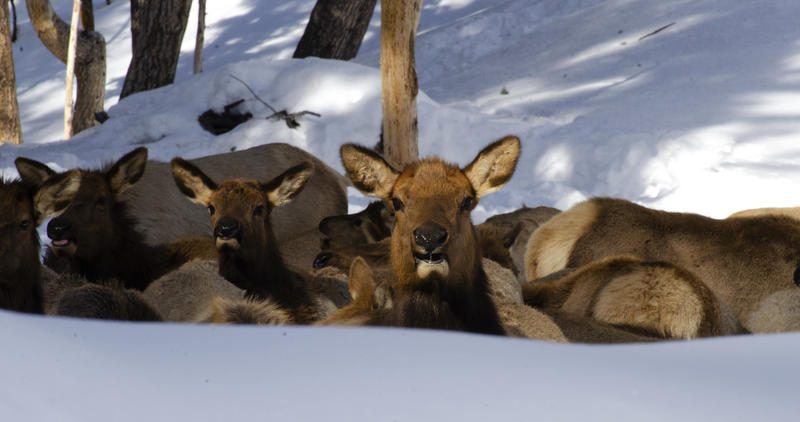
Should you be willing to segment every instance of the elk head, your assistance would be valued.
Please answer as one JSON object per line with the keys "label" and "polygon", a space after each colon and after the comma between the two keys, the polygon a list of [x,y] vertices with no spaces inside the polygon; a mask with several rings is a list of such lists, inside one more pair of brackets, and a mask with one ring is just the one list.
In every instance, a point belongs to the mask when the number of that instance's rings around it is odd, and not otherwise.
{"label": "elk head", "polygon": [[100,256],[109,252],[110,248],[118,241],[116,230],[124,216],[121,210],[122,205],[117,199],[120,194],[139,180],[143,174],[147,160],[147,150],[142,146],[125,155],[109,167],[99,170],[89,170],[75,169],[58,174],[43,164],[30,159],[18,158],[15,163],[22,177],[44,181],[35,198],[36,211],[43,215],[58,215],[47,224],[47,235],[52,241],[52,249],[56,254],[87,261],[95,260]]}
{"label": "elk head", "polygon": [[0,179],[0,214],[2,218],[0,225],[0,284],[5,280],[14,280],[19,273],[39,267],[39,239],[36,229],[42,218],[40,214],[36,213],[33,203],[35,187],[25,181],[6,181]]}
{"label": "elk head", "polygon": [[210,215],[213,238],[220,253],[234,256],[249,263],[259,262],[267,251],[277,255],[277,248],[270,221],[270,213],[276,207],[287,204],[302,190],[313,171],[313,163],[304,162],[291,168],[267,183],[263,183],[253,180],[238,179],[225,181],[217,184],[194,165],[180,158],[174,158],[172,162],[172,172],[178,188],[192,201],[207,207]]}
{"label": "elk head", "polygon": [[366,148],[350,144],[342,146],[340,151],[343,164],[355,187],[365,194],[383,199],[394,209],[396,220],[391,239],[391,261],[400,286],[414,287],[426,284],[432,277],[442,280],[471,280],[480,269],[480,253],[470,215],[480,198],[501,188],[512,177],[520,152],[520,142],[517,137],[509,136],[495,142],[483,149],[471,163],[463,169],[436,158],[423,159],[409,164],[401,171],[394,170],[381,156]]}

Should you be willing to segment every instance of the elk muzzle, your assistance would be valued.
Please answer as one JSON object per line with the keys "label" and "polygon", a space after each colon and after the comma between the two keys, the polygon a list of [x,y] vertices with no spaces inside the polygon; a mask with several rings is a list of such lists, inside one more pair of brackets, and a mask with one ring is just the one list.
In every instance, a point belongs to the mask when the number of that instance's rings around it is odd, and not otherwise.
{"label": "elk muzzle", "polygon": [[427,223],[413,230],[413,255],[415,260],[417,275],[421,278],[427,278],[430,274],[435,272],[443,276],[447,276],[449,272],[449,265],[444,249],[448,239],[448,235],[447,230],[435,223]]}
{"label": "elk muzzle", "polygon": [[241,227],[238,221],[231,217],[223,217],[216,223],[213,234],[214,234],[215,242],[217,247],[226,246],[238,248],[240,242],[239,238],[241,233]]}
{"label": "elk muzzle", "polygon": [[71,236],[71,224],[67,221],[61,218],[55,218],[48,223],[47,230],[47,235],[52,241],[52,246],[55,252],[60,253],[74,254],[76,248],[74,240],[70,238]]}

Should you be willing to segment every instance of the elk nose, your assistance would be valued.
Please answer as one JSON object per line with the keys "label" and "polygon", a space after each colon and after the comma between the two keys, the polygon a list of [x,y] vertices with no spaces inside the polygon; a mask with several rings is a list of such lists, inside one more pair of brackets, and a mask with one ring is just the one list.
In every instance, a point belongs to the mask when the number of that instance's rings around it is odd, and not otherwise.
{"label": "elk nose", "polygon": [[58,219],[52,219],[48,224],[47,229],[47,233],[48,237],[55,240],[59,240],[64,238],[68,233],[70,229],[70,224],[66,221]]}
{"label": "elk nose", "polygon": [[318,269],[325,267],[332,256],[332,254],[323,252],[323,253],[318,254],[315,258],[313,262],[313,268]]}
{"label": "elk nose", "polygon": [[227,239],[235,237],[238,235],[240,227],[238,221],[230,217],[225,217],[220,219],[216,225],[214,231],[214,236],[218,238]]}
{"label": "elk nose", "polygon": [[433,252],[440,248],[446,243],[448,235],[447,231],[442,227],[436,224],[426,224],[414,230],[414,242],[426,252]]}

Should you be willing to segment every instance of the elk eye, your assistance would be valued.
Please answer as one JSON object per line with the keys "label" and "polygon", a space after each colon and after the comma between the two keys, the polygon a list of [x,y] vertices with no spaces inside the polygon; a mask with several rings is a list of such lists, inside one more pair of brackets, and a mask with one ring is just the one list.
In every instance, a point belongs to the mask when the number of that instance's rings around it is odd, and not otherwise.
{"label": "elk eye", "polygon": [[213,216],[215,212],[215,207],[212,205],[210,205],[207,207],[209,214]]}
{"label": "elk eye", "polygon": [[404,206],[403,202],[400,199],[396,198],[392,198],[391,200],[394,208],[396,212],[399,211],[403,210]]}
{"label": "elk eye", "polygon": [[362,222],[360,218],[359,219],[355,219],[352,223],[353,227],[360,227],[362,224]]}
{"label": "elk eye", "polygon": [[25,220],[21,222],[19,226],[21,230],[25,230],[29,228],[31,223],[30,220]]}
{"label": "elk eye", "polygon": [[100,197],[96,202],[96,207],[104,207],[106,204],[106,198],[104,197]]}
{"label": "elk eye", "polygon": [[264,212],[264,206],[257,206],[253,211],[253,216],[258,217],[262,216]]}
{"label": "elk eye", "polygon": [[474,201],[474,197],[466,197],[462,202],[460,206],[461,211],[466,211],[471,209]]}

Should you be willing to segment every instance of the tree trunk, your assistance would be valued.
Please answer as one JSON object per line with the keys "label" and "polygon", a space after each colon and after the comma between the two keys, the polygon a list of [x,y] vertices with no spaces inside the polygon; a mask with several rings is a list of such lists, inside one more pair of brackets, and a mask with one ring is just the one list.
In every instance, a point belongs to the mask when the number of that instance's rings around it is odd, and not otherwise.
{"label": "tree trunk", "polygon": [[10,3],[11,3],[12,19],[13,19],[12,23],[11,42],[15,42],[17,38],[17,18],[16,9],[15,5],[14,0],[11,0]]}
{"label": "tree trunk", "polygon": [[[104,38],[97,31],[79,31],[77,48],[75,71],[78,85],[73,124],[74,134],[95,125],[95,113],[102,112],[105,94],[106,68],[106,47]],[[55,14],[48,0],[27,0],[26,4],[30,18],[40,39],[52,54],[61,61],[66,63],[69,38],[69,26]]]}
{"label": "tree trunk", "polygon": [[206,0],[198,0],[198,24],[195,47],[193,71],[194,74],[202,73],[202,57],[204,45],[205,16],[206,12]]}
{"label": "tree trunk", "polygon": [[16,84],[12,49],[13,51],[8,0],[0,0],[0,143],[22,144],[22,136],[19,112],[16,91]]}
{"label": "tree trunk", "polygon": [[295,58],[302,58],[311,56],[344,60],[349,60],[356,56],[371,19],[377,0],[318,0],[311,14],[310,20],[293,56]]}
{"label": "tree trunk", "polygon": [[81,22],[84,30],[93,31],[95,30],[93,6],[92,0],[81,0],[80,17]]}
{"label": "tree trunk", "polygon": [[73,91],[74,73],[76,59],[77,39],[78,28],[81,17],[82,0],[73,0],[73,6],[70,29],[68,47],[66,77],[66,95],[64,117],[64,139],[70,139],[73,135],[73,118],[74,114],[73,103]]}
{"label": "tree trunk", "polygon": [[418,134],[416,98],[418,91],[414,54],[416,29],[422,0],[414,0],[404,1],[391,0],[382,2],[381,19],[381,45],[380,64],[382,80],[383,132],[384,155],[390,164],[399,169],[418,158]]}
{"label": "tree trunk", "polygon": [[157,1],[143,0],[131,0],[131,23],[133,54],[120,96],[122,98],[134,93],[153,89],[170,84],[174,81],[182,40],[187,24],[191,0],[161,0]]}

